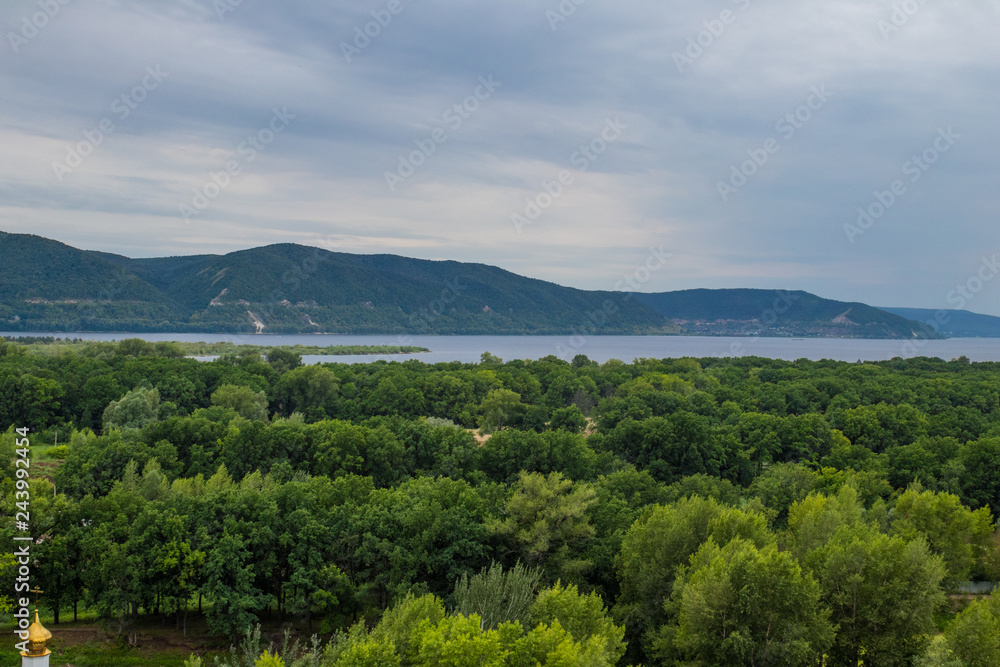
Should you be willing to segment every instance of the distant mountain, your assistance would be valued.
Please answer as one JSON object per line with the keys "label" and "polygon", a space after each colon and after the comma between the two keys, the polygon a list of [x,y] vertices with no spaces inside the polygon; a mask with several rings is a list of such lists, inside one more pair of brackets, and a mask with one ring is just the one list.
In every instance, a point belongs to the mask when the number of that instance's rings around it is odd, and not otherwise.
{"label": "distant mountain", "polygon": [[651,309],[621,293],[583,291],[519,276],[492,266],[445,261],[428,261],[388,255],[352,255],[286,243],[219,255],[139,259],[77,249],[42,237],[0,233],[0,329],[19,331],[244,332],[289,333],[496,334],[677,334],[681,329]]}
{"label": "distant mountain", "polygon": [[118,300],[155,301],[159,299],[158,290],[128,271],[116,271],[107,260],[129,262],[127,258],[105,253],[84,252],[59,242],[32,235],[11,234],[0,232],[0,274],[3,301],[36,298],[44,298],[56,300],[95,298],[107,289],[110,277],[115,280]]}
{"label": "distant mountain", "polygon": [[696,289],[652,294],[633,294],[637,299],[684,328],[686,332],[704,335],[744,336],[748,335],[801,337],[814,336],[864,338],[910,338],[924,330],[919,324],[903,317],[860,303],[851,303],[825,299],[803,291],[744,289]]}
{"label": "distant mountain", "polygon": [[0,233],[0,330],[56,332],[80,331],[407,334],[496,334],[653,335],[670,334],[911,338],[927,329],[915,321],[865,304],[832,301],[805,292],[744,289],[694,290],[649,294],[579,290],[520,276],[490,265],[415,259],[391,255],[356,255],[291,244],[279,244],[225,254],[136,259],[108,253],[81,250],[40,236]]}
{"label": "distant mountain", "polygon": [[1000,317],[990,316],[963,310],[941,310],[914,308],[881,308],[881,310],[923,323],[927,323],[932,331],[935,323],[943,335],[950,337],[978,337],[991,338],[1000,337]]}

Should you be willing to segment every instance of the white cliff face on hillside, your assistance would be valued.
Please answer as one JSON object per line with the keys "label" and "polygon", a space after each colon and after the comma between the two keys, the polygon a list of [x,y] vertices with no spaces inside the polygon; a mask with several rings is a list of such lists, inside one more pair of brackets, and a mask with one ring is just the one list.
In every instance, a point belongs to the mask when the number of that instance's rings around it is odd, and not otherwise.
{"label": "white cliff face on hillside", "polygon": [[250,311],[247,311],[247,314],[251,320],[256,329],[256,334],[261,334],[266,327],[265,323],[254,313]]}
{"label": "white cliff face on hillside", "polygon": [[228,288],[224,288],[215,298],[210,301],[209,306],[213,307],[224,306],[222,299],[228,292]]}

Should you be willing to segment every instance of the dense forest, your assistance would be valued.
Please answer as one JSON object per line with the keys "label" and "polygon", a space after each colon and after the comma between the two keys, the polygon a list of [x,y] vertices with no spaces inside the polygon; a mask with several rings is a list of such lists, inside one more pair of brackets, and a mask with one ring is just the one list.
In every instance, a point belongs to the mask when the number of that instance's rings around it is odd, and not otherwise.
{"label": "dense forest", "polygon": [[[598,329],[604,334],[654,335],[680,333],[681,329],[657,312],[620,291],[586,291],[520,276],[494,266],[448,261],[429,261],[390,255],[357,255],[292,244],[281,244],[216,255],[136,259],[79,249],[39,236],[0,233],[0,322],[5,331],[27,332],[80,331],[176,332],[414,334],[561,334]],[[887,319],[906,321],[885,313]]]}
{"label": "dense forest", "polygon": [[[1000,666],[1000,598],[958,596],[967,582],[1000,580],[1000,544],[992,511],[1000,505],[1000,364],[923,358],[872,363],[781,361],[753,357],[592,362],[584,356],[508,362],[486,353],[478,364],[404,362],[304,365],[294,352],[241,350],[208,363],[187,359],[173,344],[130,340],[44,356],[14,342],[0,342],[0,467],[3,513],[15,515],[17,428],[30,428],[33,447],[45,446],[58,465],[32,468],[30,487],[33,576],[56,623],[85,609],[98,612],[128,645],[139,616],[158,615],[184,632],[191,618],[204,616],[216,636],[248,645],[227,664],[328,667],[406,665],[964,666]],[[287,623],[315,643],[270,654],[249,631],[262,619]],[[13,520],[0,528],[5,554],[12,552]]]}
{"label": "dense forest", "polygon": [[[882,309],[856,302],[845,302],[827,299],[802,291],[743,289],[692,289],[658,293],[636,293],[635,298],[673,321],[690,334],[724,336],[818,336],[852,338],[910,338],[917,335],[923,338],[940,338],[938,325],[931,327],[924,323],[933,319],[934,312],[914,317],[900,315],[889,309]],[[954,335],[962,336],[963,331],[953,327]],[[983,316],[988,322],[995,319]]]}
{"label": "dense forest", "polygon": [[817,336],[863,338],[933,339],[948,336],[1000,336],[1000,318],[955,311],[894,310],[828,299],[802,291],[747,289],[698,289],[659,293],[634,293],[666,259],[660,248],[605,291],[580,290],[514,274],[495,266],[449,261],[429,261],[390,255],[354,255],[287,243],[236,251],[228,254],[136,259],[80,249],[38,236],[0,232],[0,323],[7,332],[188,332],[491,335],[503,334],[712,335]]}

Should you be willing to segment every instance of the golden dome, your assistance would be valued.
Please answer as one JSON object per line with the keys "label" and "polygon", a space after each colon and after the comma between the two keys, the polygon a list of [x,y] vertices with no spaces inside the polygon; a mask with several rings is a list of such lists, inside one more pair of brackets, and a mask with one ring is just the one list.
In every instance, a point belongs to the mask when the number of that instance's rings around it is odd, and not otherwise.
{"label": "golden dome", "polygon": [[42,626],[38,618],[38,612],[36,608],[34,622],[28,627],[28,639],[29,649],[26,653],[22,652],[22,655],[26,657],[37,657],[49,655],[50,651],[46,647],[46,643],[52,636],[51,632]]}

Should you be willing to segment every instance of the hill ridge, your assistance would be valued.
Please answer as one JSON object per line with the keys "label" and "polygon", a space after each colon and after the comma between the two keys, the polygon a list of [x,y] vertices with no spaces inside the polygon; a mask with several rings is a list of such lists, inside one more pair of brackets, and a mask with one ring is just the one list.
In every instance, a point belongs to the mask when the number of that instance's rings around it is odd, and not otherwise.
{"label": "hill ridge", "polygon": [[928,334],[920,323],[859,302],[845,302],[823,298],[802,290],[739,288],[708,289],[700,288],[651,294],[633,293],[639,300],[663,315],[669,317],[688,332],[709,335],[753,336],[889,338],[939,337],[932,332]]}
{"label": "hill ridge", "polygon": [[245,333],[425,334],[529,334],[650,335],[674,334],[909,338],[920,334],[921,324],[862,303],[833,301],[801,290],[766,290],[747,288],[684,290],[651,294],[584,290],[519,275],[491,264],[411,258],[393,254],[352,254],[292,243],[277,243],[225,253],[135,259],[112,253],[80,249],[36,235],[0,233],[0,328],[15,331],[73,332],[86,331]]}
{"label": "hill ridge", "polygon": [[420,334],[568,334],[591,312],[600,310],[609,297],[621,301],[598,333],[615,334],[675,334],[681,331],[671,321],[620,293],[585,291],[518,275],[492,265],[415,259],[390,254],[359,255],[288,243],[274,244],[224,254],[131,259],[108,253],[81,250],[38,236],[5,234],[0,237],[0,326],[15,331],[120,331]]}

